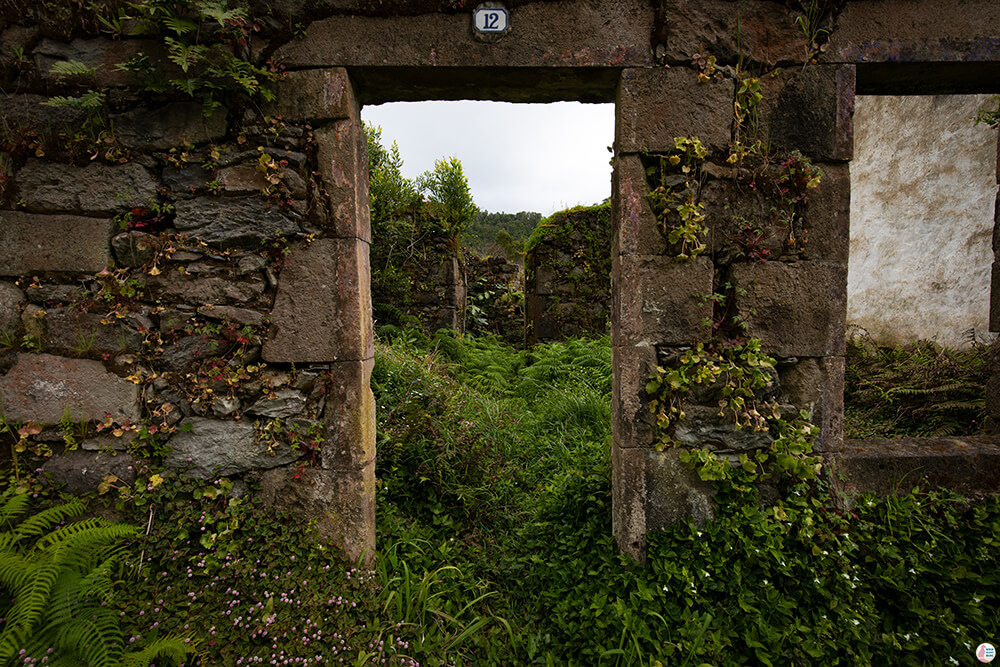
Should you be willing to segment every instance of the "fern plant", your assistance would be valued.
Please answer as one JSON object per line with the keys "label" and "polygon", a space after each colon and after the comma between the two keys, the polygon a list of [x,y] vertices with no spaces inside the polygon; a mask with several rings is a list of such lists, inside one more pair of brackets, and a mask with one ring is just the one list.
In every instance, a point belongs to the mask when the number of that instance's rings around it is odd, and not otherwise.
{"label": "fern plant", "polygon": [[122,540],[135,536],[137,528],[96,518],[71,521],[85,512],[83,504],[75,499],[28,516],[28,496],[7,490],[0,500],[0,589],[0,616],[4,618],[0,633],[0,665],[5,666],[43,660],[47,665],[73,667],[84,665],[91,667],[147,667],[152,660],[165,660],[169,664],[181,664],[193,649],[182,640],[174,638],[159,639],[141,650],[126,651],[126,641],[118,625],[118,617],[105,605],[116,583],[112,573],[123,554]]}

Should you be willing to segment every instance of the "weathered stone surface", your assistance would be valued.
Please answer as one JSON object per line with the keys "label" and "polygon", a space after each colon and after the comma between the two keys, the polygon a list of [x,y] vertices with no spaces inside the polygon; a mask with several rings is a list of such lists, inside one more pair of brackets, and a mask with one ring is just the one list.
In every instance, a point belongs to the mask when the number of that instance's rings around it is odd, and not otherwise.
{"label": "weathered stone surface", "polygon": [[[144,335],[133,325],[123,320],[109,319],[102,314],[85,312],[72,307],[48,308],[44,317],[40,321],[44,329],[43,342],[45,349],[63,353],[70,353],[74,356],[93,357],[97,355],[109,355],[127,351],[136,352],[141,351]],[[109,324],[103,324],[101,320],[108,320]]]}
{"label": "weathered stone surface", "polygon": [[773,440],[768,431],[756,431],[748,427],[737,429],[731,415],[720,418],[718,408],[693,405],[684,405],[685,418],[677,423],[674,435],[677,441],[687,448],[705,448],[721,453],[743,452],[763,448],[769,445]]}
{"label": "weathered stone surface", "polygon": [[277,237],[294,235],[300,231],[298,225],[290,219],[277,207],[270,204],[258,196],[233,198],[201,197],[176,203],[174,225],[181,232],[219,248],[258,248],[263,241]]}
{"label": "weathered stone surface", "polygon": [[264,315],[259,312],[239,307],[218,305],[206,305],[198,308],[198,313],[204,316],[212,319],[235,322],[240,324],[257,326],[262,324],[264,320]]}
{"label": "weathered stone surface", "polygon": [[261,474],[261,493],[265,503],[280,510],[287,511],[304,521],[315,521],[316,531],[321,538],[332,541],[343,553],[346,559],[352,563],[370,564],[374,556],[375,538],[375,489],[374,462],[359,470],[349,471],[329,470],[307,467],[300,471],[293,468],[277,468]]}
{"label": "weathered stone surface", "polygon": [[263,278],[259,275],[247,276],[236,282],[220,276],[198,276],[176,271],[166,271],[157,276],[143,274],[138,280],[149,289],[153,297],[167,301],[243,305],[253,302],[264,293],[266,288]]}
{"label": "weathered stone surface", "polygon": [[659,255],[668,254],[668,244],[665,236],[660,232],[658,223],[647,198],[649,191],[644,168],[638,155],[619,154],[615,156],[612,191],[613,209],[612,213],[613,221],[613,255]]}
{"label": "weathered stone surface", "polygon": [[353,237],[369,242],[371,237],[368,191],[367,142],[360,121],[356,115],[354,119],[336,121],[316,130],[314,134],[317,144],[317,162],[327,201],[328,213],[325,224],[335,236],[346,238]]}
{"label": "weathered stone surface", "polygon": [[429,13],[413,16],[379,17],[337,16],[311,23],[304,39],[290,41],[276,52],[275,59],[293,69],[310,67],[352,65],[358,66],[493,67],[515,68],[536,67],[617,67],[646,65],[652,61],[649,40],[652,25],[652,12],[643,0],[601,0],[575,5],[572,11],[562,11],[542,3],[523,4],[512,12],[512,31],[496,43],[485,45],[475,39],[470,29],[468,13],[447,14]]}
{"label": "weathered stone surface", "polygon": [[21,310],[26,302],[25,294],[12,283],[0,281],[0,347],[15,343],[18,339],[18,328],[20,320]]}
{"label": "weathered stone surface", "polygon": [[279,279],[278,290],[272,314],[272,324],[270,336],[263,349],[263,359],[273,362],[320,362],[370,359],[374,355],[368,260],[368,244],[355,239],[319,239],[309,244],[299,245],[288,257]]}
{"label": "weathered stone surface", "polygon": [[998,494],[996,481],[1000,472],[1000,445],[991,437],[965,437],[961,438],[916,438],[845,440],[843,451],[829,455],[826,470],[835,490],[845,495],[848,506],[861,493],[872,493],[883,497],[891,494],[906,494],[918,485],[923,490],[935,488],[949,488],[968,498],[977,498]]}
{"label": "weathered stone surface", "polygon": [[[669,0],[664,7],[667,18],[665,40],[662,53],[667,60],[689,62],[698,54],[713,55],[722,63],[735,63],[738,59],[770,65],[804,62],[807,56],[807,45],[803,33],[795,18],[801,14],[779,3],[757,2],[741,4],[737,10],[731,2],[723,0]],[[733,20],[735,12],[739,12],[739,23]]]}
{"label": "weathered stone surface", "polygon": [[80,444],[80,448],[85,451],[94,452],[125,451],[128,447],[136,438],[136,431],[126,431],[120,437],[110,434],[105,431],[105,433],[83,440]]}
{"label": "weathered stone surface", "polygon": [[37,38],[38,28],[34,26],[24,26],[12,25],[5,28],[0,21],[0,63],[9,65],[13,65],[20,61],[30,50],[30,44]]}
{"label": "weathered stone surface", "polygon": [[187,164],[182,167],[168,165],[163,168],[161,178],[164,185],[175,192],[189,194],[201,191],[213,177],[213,173],[197,164]]}
{"label": "weathered stone surface", "polygon": [[57,303],[75,303],[87,297],[85,291],[81,286],[75,285],[49,284],[33,284],[28,285],[25,293],[29,301],[36,304],[51,305]]}
{"label": "weathered stone surface", "polygon": [[749,319],[747,335],[761,339],[765,352],[781,357],[804,356],[809,357],[842,356],[845,349],[847,267],[840,263],[814,262],[769,262],[750,264],[737,264],[732,269],[731,283],[739,290],[745,290],[745,294],[736,293],[735,305],[739,312],[755,314]]}
{"label": "weathered stone surface", "polygon": [[43,466],[43,472],[48,475],[52,482],[60,486],[62,491],[72,494],[80,495],[97,491],[99,485],[108,475],[113,475],[126,484],[133,484],[137,478],[136,461],[130,454],[113,452],[74,450],[50,458]]}
{"label": "weathered stone surface", "polygon": [[5,125],[12,133],[36,131],[40,128],[49,132],[53,135],[63,132],[75,133],[87,115],[84,110],[66,107],[54,107],[44,105],[50,99],[45,96],[30,94],[10,94],[1,96]]}
{"label": "weathered stone surface", "polygon": [[219,340],[200,336],[186,336],[170,344],[162,346],[164,350],[159,360],[159,365],[163,370],[181,373],[190,371],[196,362],[219,355],[224,350],[224,346]]}
{"label": "weathered stone surface", "polygon": [[649,344],[641,343],[633,346],[614,346],[612,350],[613,368],[617,371],[614,375],[612,389],[612,425],[613,439],[617,447],[624,448],[649,447],[656,441],[655,420],[648,408],[649,400],[645,390],[645,386],[657,364],[657,353],[655,347]]}
{"label": "weathered stone surface", "polygon": [[114,166],[96,162],[82,167],[31,159],[16,175],[20,196],[26,203],[27,211],[44,213],[75,213],[111,215],[156,200],[156,182],[145,168],[135,162]]}
{"label": "weathered stone surface", "polygon": [[306,399],[301,392],[291,389],[280,389],[271,396],[266,396],[257,401],[247,409],[248,413],[271,418],[287,418],[301,414],[306,406]]}
{"label": "weathered stone surface", "polygon": [[108,413],[116,422],[135,421],[139,419],[138,400],[138,387],[129,381],[107,372],[101,363],[89,360],[72,359],[46,354],[19,354],[14,365],[6,375],[0,378],[0,402],[7,420],[48,424],[58,424],[64,415],[75,421],[103,420]]}
{"label": "weathered stone surface", "polygon": [[989,329],[992,333],[1000,331],[1000,262],[994,261],[991,266],[990,306],[989,315]]}
{"label": "weathered stone surface", "polygon": [[293,450],[286,445],[281,445],[272,453],[268,453],[267,445],[256,440],[253,425],[246,423],[192,417],[181,422],[182,430],[189,423],[191,427],[189,431],[180,430],[169,439],[170,452],[164,457],[164,466],[185,471],[188,476],[201,480],[206,480],[221,476],[242,475],[253,471],[270,469],[289,464],[302,456],[302,452]]}
{"label": "weathered stone surface", "polygon": [[286,120],[292,122],[312,122],[352,118],[358,117],[355,98],[347,72],[344,68],[316,69],[287,72],[277,83],[276,100],[267,107],[267,114],[272,115],[280,115]]}
{"label": "weathered stone surface", "polygon": [[112,240],[112,246],[118,265],[126,267],[139,267],[149,262],[156,256],[156,251],[160,244],[160,240],[154,235],[139,231],[130,231],[115,236]]}
{"label": "weathered stone surface", "polygon": [[807,241],[802,248],[802,256],[807,259],[847,261],[850,250],[851,178],[849,164],[821,164],[824,176],[818,188],[809,192],[809,199],[804,216],[804,227],[808,232]]}
{"label": "weathered stone surface", "polygon": [[820,428],[820,433],[814,444],[814,450],[818,452],[838,451],[843,444],[844,383],[845,361],[843,356],[814,358],[799,358],[795,364],[780,364],[778,368],[782,402],[791,404],[810,413],[811,422]]}
{"label": "weathered stone surface", "polygon": [[362,361],[351,361],[332,364],[329,376],[330,382],[322,419],[324,426],[325,442],[322,452],[322,465],[324,469],[347,470],[359,470],[375,460],[375,400],[369,384],[374,362],[373,358]]}
{"label": "weathered stone surface", "polygon": [[75,39],[68,43],[51,39],[43,39],[31,52],[36,66],[43,76],[51,82],[65,77],[50,72],[54,64],[61,61],[78,61],[96,70],[91,78],[98,87],[122,86],[134,83],[139,79],[136,74],[120,70],[116,66],[144,53],[155,61],[162,62],[167,58],[159,40],[112,40],[101,38],[95,39]]}
{"label": "weathered stone surface", "polygon": [[951,0],[924,0],[916,4],[905,0],[878,0],[874,2],[848,2],[837,18],[837,28],[830,36],[827,49],[820,60],[832,62],[883,62],[910,63],[922,61],[941,62],[1000,60],[1000,44],[996,38],[1000,33],[1000,7],[990,0],[974,0],[963,2],[959,9]]}
{"label": "weathered stone surface", "polygon": [[109,238],[114,225],[110,219],[84,217],[68,215],[42,215],[3,210],[0,214],[0,275],[15,276],[32,272],[55,271],[61,272],[96,273],[104,269],[111,261]]}
{"label": "weathered stone surface", "polygon": [[614,345],[632,345],[643,343],[670,345],[685,345],[707,340],[712,330],[703,320],[712,316],[711,306],[697,295],[711,295],[713,282],[713,266],[708,258],[700,256],[687,261],[665,256],[626,256],[616,258],[613,276],[617,283],[613,286],[612,333]]}
{"label": "weathered stone surface", "polygon": [[612,518],[613,530],[619,549],[641,562],[645,561],[646,534],[668,526],[682,519],[689,518],[697,525],[702,526],[714,516],[711,488],[699,480],[696,474],[678,459],[678,450],[672,449],[660,452],[650,449],[626,449],[612,447]]}
{"label": "weathered stone surface", "polygon": [[194,103],[173,103],[149,109],[144,108],[128,112],[115,118],[117,138],[127,147],[138,150],[145,149],[162,150],[185,145],[197,145],[220,139],[226,134],[227,124],[225,111],[217,111],[209,117],[204,116],[202,105]]}
{"label": "weathered stone surface", "polygon": [[782,152],[799,151],[814,160],[850,160],[853,155],[853,122],[855,87],[855,70],[853,65],[818,65],[790,70],[760,79],[763,97],[759,105],[759,137],[767,139],[771,150]]}
{"label": "weathered stone surface", "polygon": [[674,137],[698,137],[710,151],[724,151],[731,137],[733,86],[732,80],[715,80],[699,83],[695,70],[680,67],[667,69],[627,69],[622,72],[616,107],[616,148],[618,153],[663,152],[674,149]]}

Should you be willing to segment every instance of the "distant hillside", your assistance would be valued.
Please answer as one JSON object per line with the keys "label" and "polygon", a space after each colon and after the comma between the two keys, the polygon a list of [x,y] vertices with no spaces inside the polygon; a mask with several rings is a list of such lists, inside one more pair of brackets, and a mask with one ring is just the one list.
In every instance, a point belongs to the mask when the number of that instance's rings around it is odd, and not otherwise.
{"label": "distant hillside", "polygon": [[542,214],[535,212],[527,212],[511,213],[480,211],[461,238],[464,245],[482,255],[504,256],[514,261],[523,251],[525,242],[542,218]]}

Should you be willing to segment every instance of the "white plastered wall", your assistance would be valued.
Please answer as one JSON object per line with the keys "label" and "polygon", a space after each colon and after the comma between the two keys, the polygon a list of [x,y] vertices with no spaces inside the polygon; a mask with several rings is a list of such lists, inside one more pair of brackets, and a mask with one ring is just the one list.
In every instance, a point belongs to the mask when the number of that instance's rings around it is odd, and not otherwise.
{"label": "white plastered wall", "polygon": [[997,131],[973,122],[978,108],[991,100],[990,95],[957,96],[860,96],[856,98],[854,159],[851,164],[851,231],[848,288],[848,324],[858,326],[880,342],[897,343],[925,338],[954,347],[968,346],[972,329],[981,341],[987,337],[992,233],[996,193]]}

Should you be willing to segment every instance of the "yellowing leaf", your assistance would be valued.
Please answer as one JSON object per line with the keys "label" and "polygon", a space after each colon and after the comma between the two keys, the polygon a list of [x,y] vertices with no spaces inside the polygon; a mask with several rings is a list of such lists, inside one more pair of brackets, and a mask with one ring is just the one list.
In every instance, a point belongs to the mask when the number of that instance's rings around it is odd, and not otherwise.
{"label": "yellowing leaf", "polygon": [[149,477],[149,484],[155,488],[164,482],[164,478],[157,473],[155,473]]}

